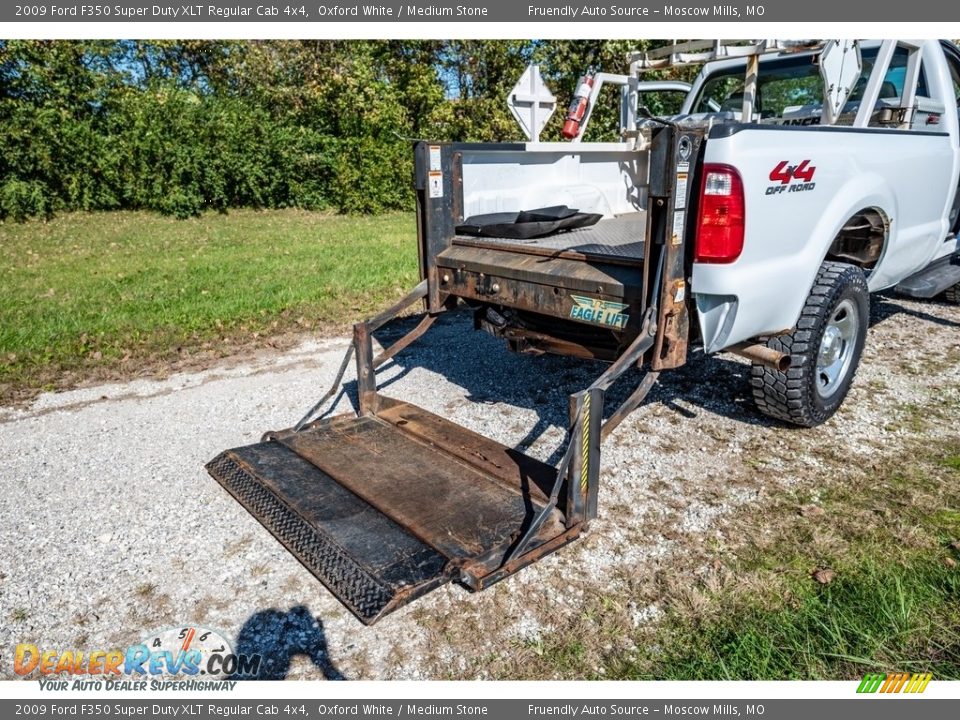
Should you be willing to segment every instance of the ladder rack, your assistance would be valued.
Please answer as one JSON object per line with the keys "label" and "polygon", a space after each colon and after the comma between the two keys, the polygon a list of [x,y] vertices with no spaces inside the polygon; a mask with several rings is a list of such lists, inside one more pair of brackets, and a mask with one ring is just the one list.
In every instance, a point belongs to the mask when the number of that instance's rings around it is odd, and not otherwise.
{"label": "ladder rack", "polygon": [[648,51],[636,51],[628,54],[632,74],[636,75],[640,70],[651,70],[705,63],[720,59],[746,57],[775,53],[802,52],[823,49],[826,40],[768,40],[697,40],[678,43]]}

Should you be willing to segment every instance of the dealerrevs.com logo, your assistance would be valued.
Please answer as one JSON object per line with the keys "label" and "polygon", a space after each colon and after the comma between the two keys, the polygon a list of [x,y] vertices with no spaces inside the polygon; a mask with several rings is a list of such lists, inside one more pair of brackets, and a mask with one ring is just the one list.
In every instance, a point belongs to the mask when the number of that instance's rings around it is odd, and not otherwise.
{"label": "dealerrevs.com logo", "polygon": [[39,679],[43,690],[60,690],[231,689],[235,683],[227,678],[257,677],[262,656],[234,653],[230,645],[220,632],[199,626],[189,625],[162,629],[148,633],[137,643],[124,649],[92,650],[43,648],[31,643],[18,643],[14,653],[14,672],[19,676]]}

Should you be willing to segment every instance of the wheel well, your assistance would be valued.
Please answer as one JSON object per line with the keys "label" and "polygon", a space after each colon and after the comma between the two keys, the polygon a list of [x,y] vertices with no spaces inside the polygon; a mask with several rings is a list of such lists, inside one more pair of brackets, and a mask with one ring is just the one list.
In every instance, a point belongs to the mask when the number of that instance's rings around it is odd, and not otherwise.
{"label": "wheel well", "polygon": [[829,248],[825,259],[853,264],[865,270],[872,270],[883,255],[889,233],[889,221],[884,213],[876,208],[868,208],[858,212],[846,221]]}

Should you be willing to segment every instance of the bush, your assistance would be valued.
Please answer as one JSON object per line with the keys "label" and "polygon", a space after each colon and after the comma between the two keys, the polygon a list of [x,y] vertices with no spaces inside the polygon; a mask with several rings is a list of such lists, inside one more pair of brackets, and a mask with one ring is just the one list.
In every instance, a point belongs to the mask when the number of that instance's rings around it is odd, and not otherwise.
{"label": "bush", "polygon": [[332,161],[332,176],[330,192],[334,205],[344,213],[375,213],[393,209],[400,209],[412,206],[412,149],[404,142],[392,137],[392,142],[386,142],[370,137],[344,139],[331,143],[328,153]]}
{"label": "bush", "polygon": [[[0,200],[0,216],[21,219],[62,210],[146,209],[181,217],[236,207],[333,209],[350,214],[412,208],[412,150],[403,137],[494,139],[514,131],[501,100],[521,61],[523,43],[444,43],[432,41],[53,41],[0,39]],[[469,101],[456,100],[439,74],[455,67]]]}
{"label": "bush", "polygon": [[53,210],[146,209],[185,218],[210,209],[302,207],[310,210],[331,207],[346,213],[376,212],[412,206],[411,180],[412,154],[409,144],[379,128],[370,128],[363,116],[356,119],[358,133],[376,131],[377,136],[324,133],[290,118],[274,117],[267,108],[236,98],[203,95],[163,84],[143,91],[125,90],[100,117],[73,118],[46,107],[34,112],[14,112],[0,132],[0,144],[13,149],[0,164],[0,181],[3,191],[0,215],[20,220],[37,215],[49,215]]}
{"label": "bush", "polygon": [[11,218],[19,222],[25,221],[28,217],[35,216],[49,217],[52,213],[49,189],[41,182],[12,179],[4,182],[0,188],[0,219]]}

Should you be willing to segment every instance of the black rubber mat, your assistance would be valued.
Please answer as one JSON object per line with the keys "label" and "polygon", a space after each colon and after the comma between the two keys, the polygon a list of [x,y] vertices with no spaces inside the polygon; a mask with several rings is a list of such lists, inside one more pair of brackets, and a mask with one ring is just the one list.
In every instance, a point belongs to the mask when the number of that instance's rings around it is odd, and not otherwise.
{"label": "black rubber mat", "polygon": [[592,226],[550,236],[527,239],[519,239],[515,237],[499,237],[488,235],[481,238],[458,234],[453,241],[455,245],[491,247],[524,252],[553,253],[573,253],[601,258],[614,258],[640,260],[644,259],[644,241],[646,233],[646,213],[638,213],[628,216],[604,219]]}

